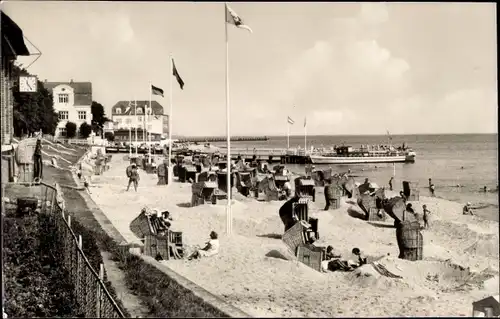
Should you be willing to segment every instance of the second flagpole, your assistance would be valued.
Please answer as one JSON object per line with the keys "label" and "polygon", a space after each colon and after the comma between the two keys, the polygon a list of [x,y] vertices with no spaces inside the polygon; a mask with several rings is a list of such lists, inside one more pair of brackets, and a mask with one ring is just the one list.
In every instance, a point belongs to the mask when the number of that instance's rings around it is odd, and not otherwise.
{"label": "second flagpole", "polygon": [[170,108],[168,122],[169,138],[168,167],[167,166],[168,174],[168,178],[167,182],[170,186],[173,180],[172,157],[172,123],[173,101],[173,87],[172,83],[173,79],[173,58],[171,52],[170,54],[170,84],[169,82],[170,88]]}
{"label": "second flagpole", "polygon": [[230,234],[232,233],[232,227],[231,194],[231,154],[230,131],[230,115],[229,92],[229,63],[228,59],[229,53],[228,32],[227,23],[227,5],[228,4],[224,3],[225,21],[224,20],[225,29],[226,53],[226,75],[225,79],[226,83],[226,124],[227,146],[227,205],[226,209],[227,221],[227,233]]}

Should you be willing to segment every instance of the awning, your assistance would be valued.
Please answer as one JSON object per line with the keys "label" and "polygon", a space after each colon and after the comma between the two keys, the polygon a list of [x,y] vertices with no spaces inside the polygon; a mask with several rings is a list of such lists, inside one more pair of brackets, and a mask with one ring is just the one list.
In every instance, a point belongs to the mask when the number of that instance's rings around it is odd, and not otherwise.
{"label": "awning", "polygon": [[30,53],[24,42],[24,38],[22,29],[9,17],[1,10],[1,20],[2,48],[1,50],[2,56],[30,56]]}

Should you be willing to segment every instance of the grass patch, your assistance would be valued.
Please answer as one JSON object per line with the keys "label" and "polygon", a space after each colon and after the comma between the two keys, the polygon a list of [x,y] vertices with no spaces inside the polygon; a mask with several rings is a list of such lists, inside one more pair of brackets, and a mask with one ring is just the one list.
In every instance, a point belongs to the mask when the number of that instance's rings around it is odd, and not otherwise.
{"label": "grass patch", "polygon": [[32,216],[19,217],[15,216],[15,209],[6,209],[6,216],[2,219],[3,233],[3,264],[5,292],[4,307],[9,317],[82,317],[74,293],[74,287],[68,272],[62,267],[63,259],[57,248],[63,246],[56,235],[56,229],[54,223],[47,215],[43,214]]}
{"label": "grass patch", "polygon": [[[127,288],[139,297],[141,301],[147,308],[151,317],[227,317],[226,315],[209,304],[205,303],[202,299],[196,296],[189,290],[179,285],[157,268],[148,264],[138,257],[120,249],[116,241],[104,231],[82,197],[79,191],[71,189],[63,189],[64,197],[68,211],[72,218],[72,227],[75,233],[82,235],[83,249],[92,265],[102,263],[102,258],[98,250],[111,253],[113,259],[124,273]],[[70,171],[59,171],[48,166],[44,173],[46,180],[51,179],[55,182],[66,185],[75,185]],[[111,285],[110,293],[115,297]]]}

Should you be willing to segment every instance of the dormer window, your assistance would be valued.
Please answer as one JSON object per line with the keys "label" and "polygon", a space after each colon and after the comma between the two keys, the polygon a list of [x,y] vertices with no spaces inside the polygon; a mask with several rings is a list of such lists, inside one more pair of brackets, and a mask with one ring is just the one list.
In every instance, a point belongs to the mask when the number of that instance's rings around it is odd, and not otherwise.
{"label": "dormer window", "polygon": [[142,108],[138,108],[137,110],[137,114],[143,114],[143,109]]}
{"label": "dormer window", "polygon": [[69,95],[67,94],[60,94],[59,93],[58,98],[59,103],[68,103],[69,101]]}
{"label": "dormer window", "polygon": [[116,111],[116,114],[121,114],[122,112],[121,108],[118,108],[114,111]]}

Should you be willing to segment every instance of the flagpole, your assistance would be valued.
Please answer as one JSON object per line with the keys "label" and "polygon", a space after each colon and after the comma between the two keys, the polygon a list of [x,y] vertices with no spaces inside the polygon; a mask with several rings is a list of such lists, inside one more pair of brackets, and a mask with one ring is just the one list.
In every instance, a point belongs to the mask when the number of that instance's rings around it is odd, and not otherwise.
{"label": "flagpole", "polygon": [[290,134],[290,124],[288,120],[288,116],[287,119],[287,151],[289,150],[290,146],[289,136]]}
{"label": "flagpole", "polygon": [[[307,121],[305,117],[304,133],[304,152],[306,152],[307,148]],[[306,155],[305,153],[304,155]]]}
{"label": "flagpole", "polygon": [[147,103],[144,107],[144,111],[143,124],[143,133],[142,131],[143,139],[142,137],[143,141],[143,144],[146,144],[146,124],[147,108]]}
{"label": "flagpole", "polygon": [[[131,129],[131,125],[129,122],[129,158],[133,157],[132,156],[132,142]],[[129,112],[131,111],[130,109]]]}
{"label": "flagpole", "polygon": [[138,136],[137,138],[138,133],[137,130],[139,122],[138,120],[137,111],[137,101],[134,96],[134,100],[135,110],[134,108],[135,114],[135,134],[135,149],[136,157],[138,157]]}
{"label": "flagpole", "polygon": [[150,80],[149,87],[149,101],[148,128],[148,142],[149,146],[148,151],[148,162],[150,165],[152,161],[151,156],[151,130],[149,129],[149,125],[153,126],[152,125],[151,123],[152,103],[152,83]]}
{"label": "flagpole", "polygon": [[231,200],[231,153],[230,146],[231,148],[230,137],[230,115],[229,92],[229,60],[228,62],[229,50],[227,20],[227,3],[224,4],[225,19],[224,23],[225,27],[226,54],[226,75],[225,79],[226,85],[226,124],[227,146],[227,205],[226,211],[227,225],[227,234],[232,234],[232,223]]}
{"label": "flagpole", "polygon": [[171,52],[170,54],[170,108],[168,121],[169,137],[169,142],[168,163],[168,168],[167,166],[168,174],[168,182],[167,180],[168,185],[170,185],[172,181],[172,176],[173,172],[172,167],[172,123],[173,101],[173,87],[172,83],[173,79],[173,58]]}

